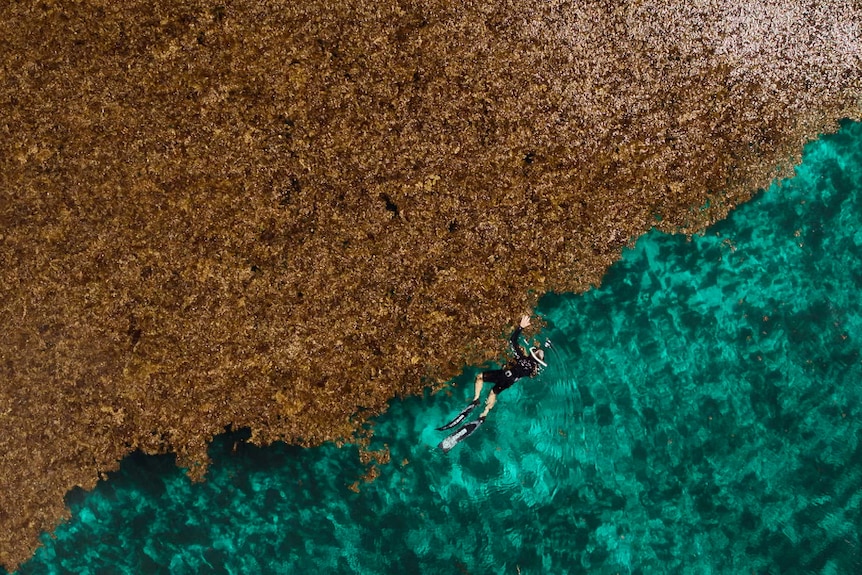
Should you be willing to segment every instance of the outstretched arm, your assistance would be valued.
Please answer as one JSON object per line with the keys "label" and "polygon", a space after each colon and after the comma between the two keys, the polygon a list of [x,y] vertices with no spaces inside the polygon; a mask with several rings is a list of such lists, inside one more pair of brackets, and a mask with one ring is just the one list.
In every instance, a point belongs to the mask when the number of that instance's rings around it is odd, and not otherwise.
{"label": "outstretched arm", "polygon": [[513,351],[519,359],[527,357],[525,350],[521,346],[519,341],[522,330],[531,325],[530,318],[528,315],[524,315],[521,319],[519,326],[514,332],[510,339],[510,343]]}

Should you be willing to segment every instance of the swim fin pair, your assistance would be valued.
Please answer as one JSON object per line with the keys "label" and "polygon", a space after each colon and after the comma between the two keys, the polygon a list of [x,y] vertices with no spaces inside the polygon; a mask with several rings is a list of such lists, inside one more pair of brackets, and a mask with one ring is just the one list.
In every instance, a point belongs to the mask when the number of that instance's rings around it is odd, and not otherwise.
{"label": "swim fin pair", "polygon": [[[439,445],[445,454],[461,441],[470,436],[485,421],[484,416],[479,418],[466,424],[445,438]],[[461,423],[479,403],[478,399],[472,402],[457,415],[452,421],[441,427],[437,428],[440,431],[451,429]]]}

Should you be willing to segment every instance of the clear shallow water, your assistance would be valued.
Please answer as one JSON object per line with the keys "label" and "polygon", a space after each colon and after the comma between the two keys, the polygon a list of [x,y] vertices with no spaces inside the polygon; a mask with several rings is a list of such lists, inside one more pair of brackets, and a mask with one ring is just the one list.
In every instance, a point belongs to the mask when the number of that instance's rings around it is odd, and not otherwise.
{"label": "clear shallow water", "polygon": [[388,444],[393,458],[377,480],[355,493],[348,488],[364,473],[354,449],[233,446],[241,434],[221,436],[211,448],[215,459],[207,483],[191,485],[169,457],[131,457],[92,493],[69,495],[73,516],[19,572],[23,574],[196,573],[597,573],[813,573],[862,573],[862,453],[859,442],[862,425],[862,308],[858,296],[862,281],[862,124],[846,124],[841,132],[809,146],[796,178],[763,194],[699,237],[689,238],[649,233],[608,274],[602,287],[581,296],[546,296],[538,309],[549,324],[544,334],[556,343],[549,368],[539,377],[506,391],[482,429],[446,456],[434,449],[444,434],[434,431],[469,401],[475,369],[457,379],[451,393],[397,402],[376,424],[377,446]]}

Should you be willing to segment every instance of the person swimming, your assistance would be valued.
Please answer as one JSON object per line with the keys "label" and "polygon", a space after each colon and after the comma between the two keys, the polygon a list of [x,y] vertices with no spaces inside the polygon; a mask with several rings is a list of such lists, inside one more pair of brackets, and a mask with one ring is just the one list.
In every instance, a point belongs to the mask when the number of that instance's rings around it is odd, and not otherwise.
{"label": "person swimming", "polygon": [[[456,444],[470,435],[482,424],[490,411],[495,406],[498,395],[513,385],[519,379],[536,376],[542,368],[547,366],[544,360],[544,351],[539,346],[531,347],[528,354],[519,343],[522,331],[531,325],[529,315],[524,315],[515,331],[510,338],[510,342],[514,357],[501,369],[483,371],[477,375],[474,385],[474,400],[451,421],[445,425],[436,429],[441,431],[450,429],[460,424],[478,404],[485,382],[494,384],[486,401],[485,409],[478,418],[462,427],[442,441],[439,446],[444,452],[448,452]],[[545,345],[550,346],[549,340]]]}
{"label": "person swimming", "polygon": [[537,347],[532,347],[528,355],[519,342],[522,331],[531,325],[529,315],[524,315],[510,339],[510,344],[515,357],[502,369],[485,371],[478,374],[475,380],[474,387],[475,393],[473,403],[477,405],[485,383],[490,383],[494,384],[487,398],[485,408],[480,416],[483,420],[496,403],[497,396],[510,387],[517,381],[525,377],[535,377],[541,368],[547,365],[544,361],[544,351]]}

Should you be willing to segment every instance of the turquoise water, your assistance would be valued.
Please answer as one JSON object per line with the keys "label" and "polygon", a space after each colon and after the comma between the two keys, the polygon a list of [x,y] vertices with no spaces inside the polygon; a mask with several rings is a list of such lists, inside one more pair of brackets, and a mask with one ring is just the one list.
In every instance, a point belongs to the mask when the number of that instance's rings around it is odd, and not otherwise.
{"label": "turquoise water", "polygon": [[389,413],[376,422],[376,446],[389,445],[393,459],[377,480],[355,493],[348,488],[364,473],[354,448],[325,447],[307,450],[278,445],[260,449],[237,442],[242,434],[227,434],[213,444],[214,463],[206,484],[191,484],[168,457],[132,456],[92,493],[75,492],[68,497],[74,515],[19,572],[23,574],[196,573],[394,573],[471,574],[500,573],[690,574],[795,573],[849,574],[862,572],[860,541],[862,486],[862,407],[862,306],[857,298],[862,281],[862,124],[846,124],[840,132],[808,146],[797,177],[764,193],[700,236],[689,238],[649,233],[610,270],[602,287],[581,296],[546,296],[537,311],[547,319],[546,335],[557,344],[545,373],[505,392],[482,429],[446,456],[434,449],[444,434],[433,430],[458,412],[471,395],[472,369],[456,380],[452,392],[394,402]]}

